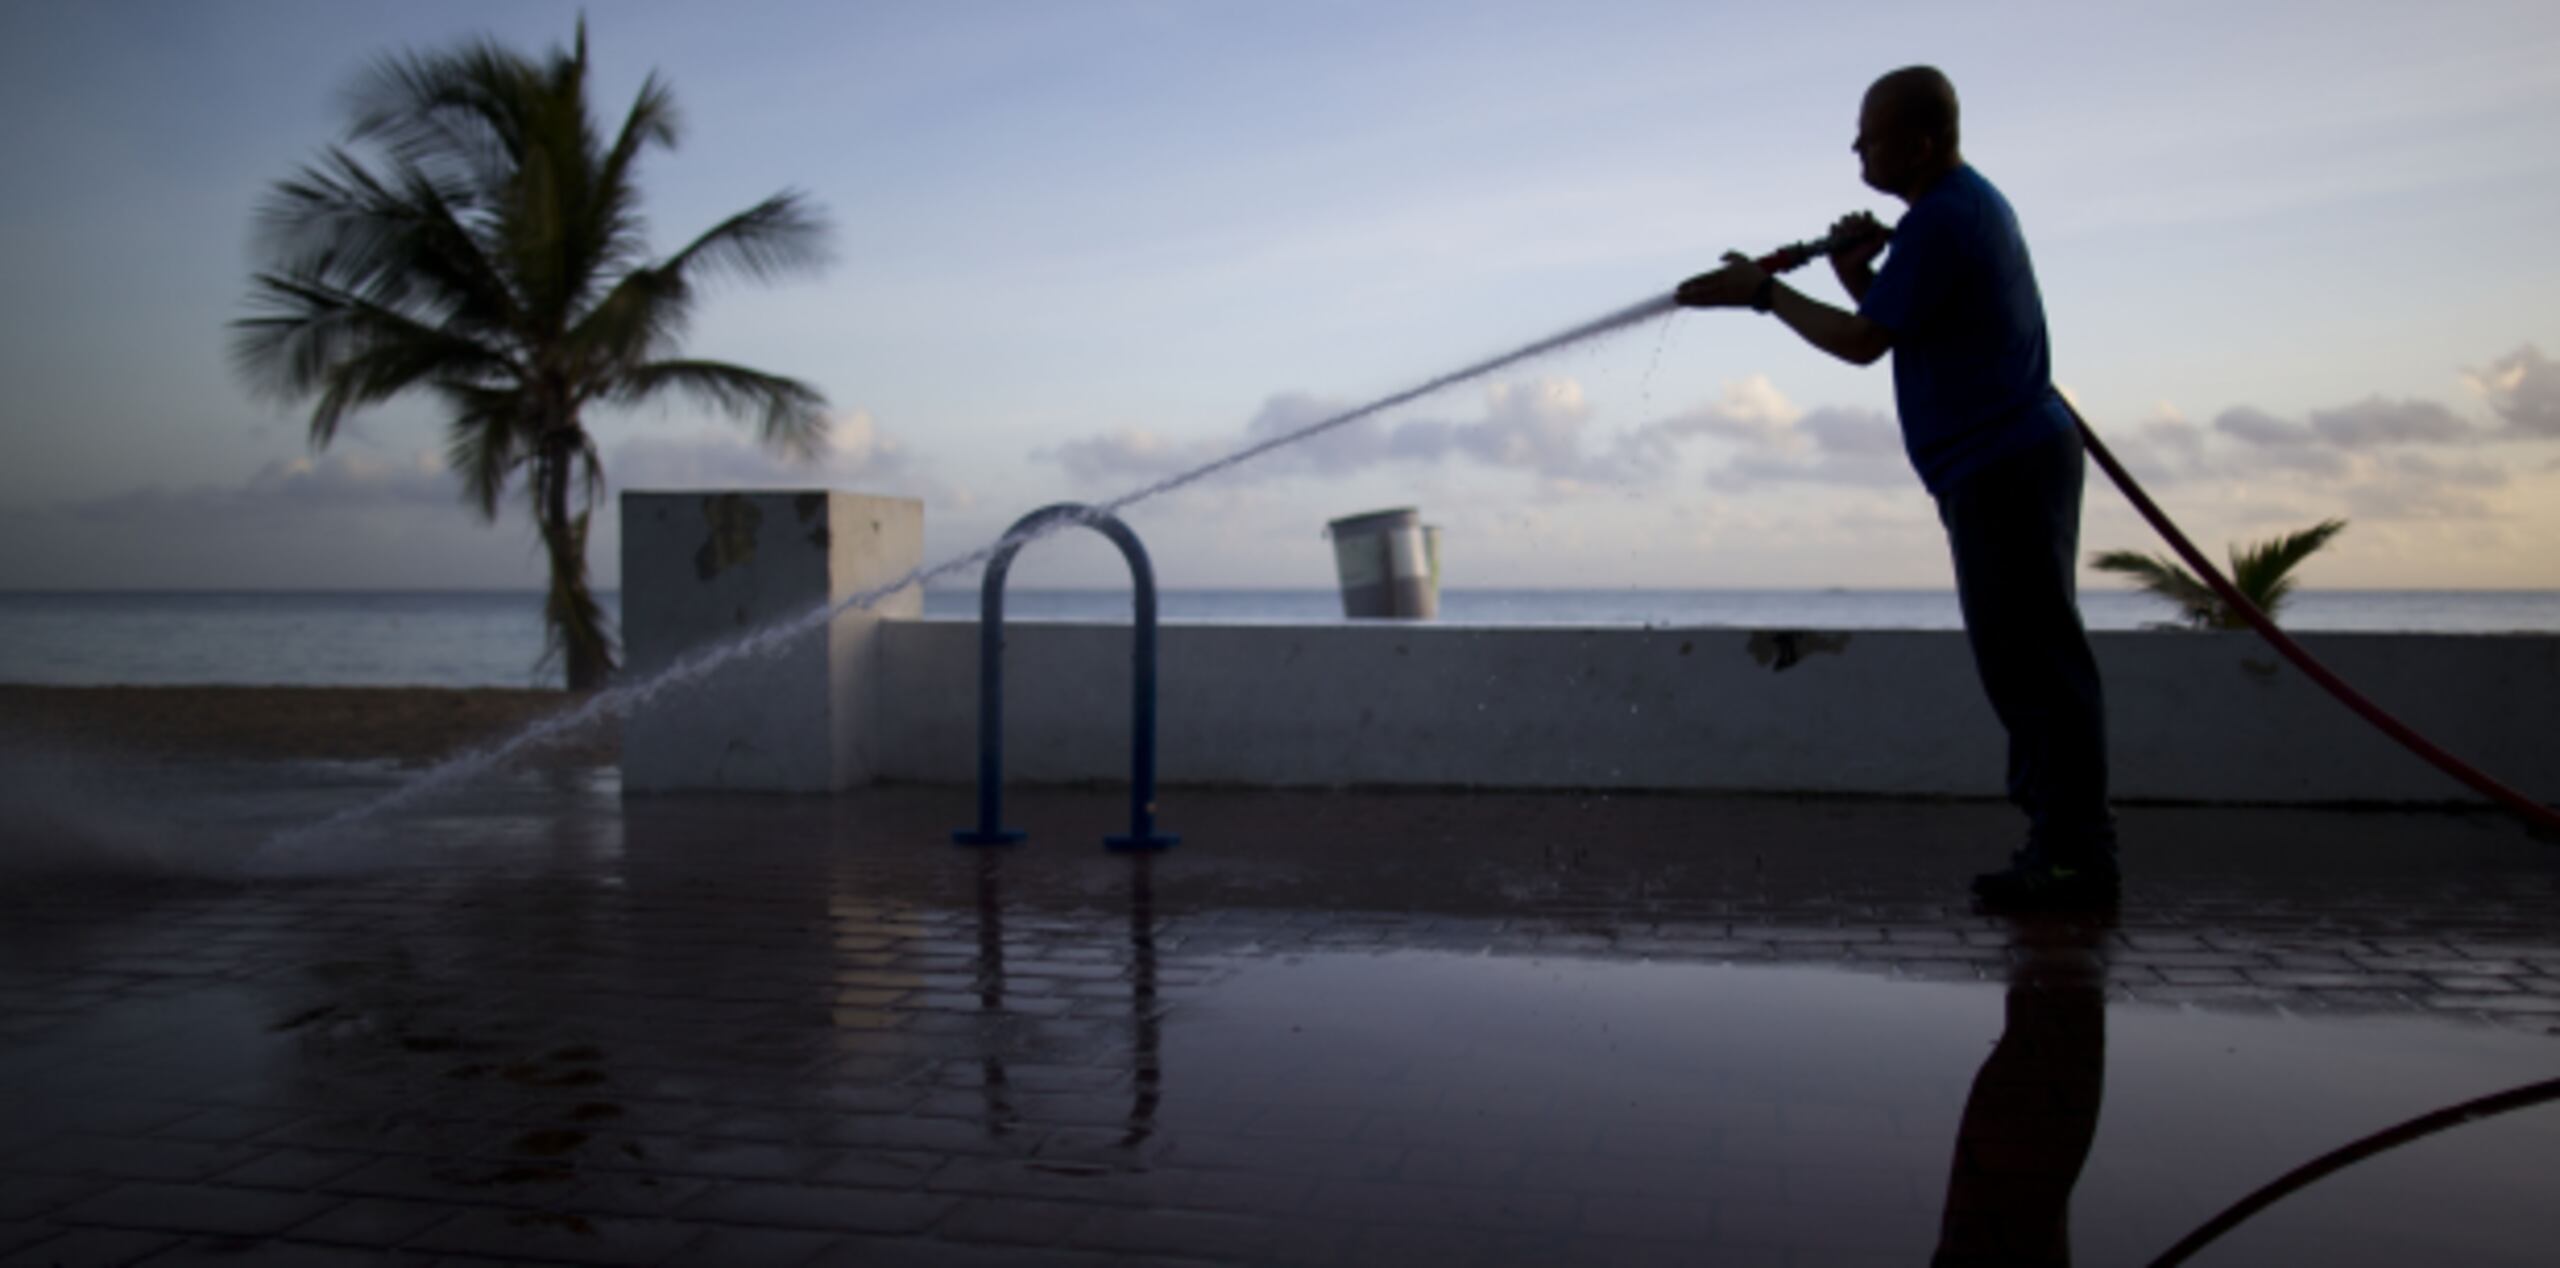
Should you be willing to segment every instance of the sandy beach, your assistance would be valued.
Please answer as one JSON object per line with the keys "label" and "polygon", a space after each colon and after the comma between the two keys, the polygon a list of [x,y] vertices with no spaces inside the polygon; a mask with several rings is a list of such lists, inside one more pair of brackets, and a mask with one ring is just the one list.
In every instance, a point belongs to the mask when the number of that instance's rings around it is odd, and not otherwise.
{"label": "sandy beach", "polygon": [[[188,686],[182,687],[69,687],[0,685],[0,729],[14,742],[162,756],[262,760],[385,760],[418,766],[504,738],[539,719],[574,706],[578,698],[558,690],[490,689]],[[546,748],[534,760],[546,765],[610,765],[618,760],[618,728],[605,724]]]}

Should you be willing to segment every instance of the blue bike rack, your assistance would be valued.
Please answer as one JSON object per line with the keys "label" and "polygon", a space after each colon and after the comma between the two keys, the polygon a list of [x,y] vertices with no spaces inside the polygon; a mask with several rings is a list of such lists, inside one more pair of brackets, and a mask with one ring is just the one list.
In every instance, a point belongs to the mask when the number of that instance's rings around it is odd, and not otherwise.
{"label": "blue bike rack", "polygon": [[[1083,504],[1063,503],[1041,508],[1018,520],[1004,536],[1017,537],[1053,520],[1070,519],[1093,526],[1119,547],[1131,570],[1135,601],[1130,832],[1105,838],[1112,850],[1161,850],[1178,843],[1179,836],[1156,831],[1154,797],[1157,602],[1151,563],[1139,538],[1116,517]],[[965,845],[1006,845],[1025,840],[1024,831],[1002,827],[1002,648],[1004,587],[1012,560],[1025,541],[1001,548],[988,563],[982,585],[978,825],[953,832],[954,842]]]}

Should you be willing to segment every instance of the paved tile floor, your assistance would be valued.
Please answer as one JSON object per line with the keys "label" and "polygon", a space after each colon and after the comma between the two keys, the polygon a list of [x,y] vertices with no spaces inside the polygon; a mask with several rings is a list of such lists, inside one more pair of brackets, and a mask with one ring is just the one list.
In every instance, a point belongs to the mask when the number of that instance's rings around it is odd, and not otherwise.
{"label": "paved tile floor", "polygon": [[[296,874],[243,883],[224,866],[167,866],[197,839],[210,860],[392,778],[270,766],[205,776],[162,808],[149,868],[74,822],[45,870],[0,878],[0,1264],[1171,1264],[1789,1264],[2142,1263],[2262,1183],[2349,1141],[2444,1106],[2560,1074],[2560,852],[2485,814],[2136,807],[2128,811],[2129,897],[2115,920],[2020,924],[1970,914],[1961,879],[2005,854],[2009,815],[1984,804],[1746,798],[1169,791],[1163,821],[1186,839],[1158,857],[1103,852],[1124,808],[1112,792],[1032,791],[1009,807],[1032,841],[998,852],[947,843],[972,808],[967,789],[879,789],[838,798],[619,797],[609,779],[522,779],[462,790],[298,861]],[[2560,1159],[2560,1106],[2542,1105],[2453,1130],[2340,1172],[2267,1210],[2196,1261],[2545,1263],[2560,1234],[2546,1179]]]}

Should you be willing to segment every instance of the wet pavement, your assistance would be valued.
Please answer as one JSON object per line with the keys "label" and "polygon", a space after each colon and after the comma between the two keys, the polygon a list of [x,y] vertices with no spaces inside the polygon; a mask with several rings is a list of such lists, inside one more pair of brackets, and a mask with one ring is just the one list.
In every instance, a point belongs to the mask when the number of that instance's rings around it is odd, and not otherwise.
{"label": "wet pavement", "polygon": [[[2146,1263],[2258,1188],[2341,1147],[2445,1107],[2560,1076],[2560,852],[2483,813],[2139,807],[2127,811],[2128,899],[2115,919],[2016,924],[1968,912],[1961,880],[2006,853],[2005,809],[1949,802],[1170,790],[1162,816],[1184,843],[1157,857],[1103,852],[1126,807],[1113,791],[1035,791],[1012,799],[1029,844],[992,852],[947,843],[974,810],[968,789],[878,789],[838,798],[620,797],[609,775],[494,781],[295,861],[295,874],[242,882],[236,860],[265,834],[381,790],[391,771],[263,765],[159,773],[111,813],[16,823],[51,844],[0,885],[0,1263],[1699,1264]],[[2194,1263],[2547,1263],[2560,1230],[2547,1179],[2560,1159],[2560,1102],[2542,1101],[2377,1151],[2274,1202],[2195,1255]]]}

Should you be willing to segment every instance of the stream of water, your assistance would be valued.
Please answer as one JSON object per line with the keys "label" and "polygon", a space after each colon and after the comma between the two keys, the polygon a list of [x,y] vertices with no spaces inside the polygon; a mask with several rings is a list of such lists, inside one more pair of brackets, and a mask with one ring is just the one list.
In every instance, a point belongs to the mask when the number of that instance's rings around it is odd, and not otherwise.
{"label": "stream of water", "polygon": [[1051,519],[1003,536],[975,550],[910,572],[885,584],[693,652],[648,679],[605,690],[498,743],[436,765],[388,794],[271,839],[260,853],[261,864],[291,866],[334,839],[357,831],[379,816],[475,778],[548,741],[644,707],[667,688],[701,678],[742,659],[768,654],[816,629],[841,612],[866,609],[892,595],[982,563],[1053,532],[1113,515],[1125,508],[1213,476],[1278,449],[1544,355],[1672,313],[1678,305],[1666,294],[1632,305],[1229,454],[1090,507],[1082,514]]}

